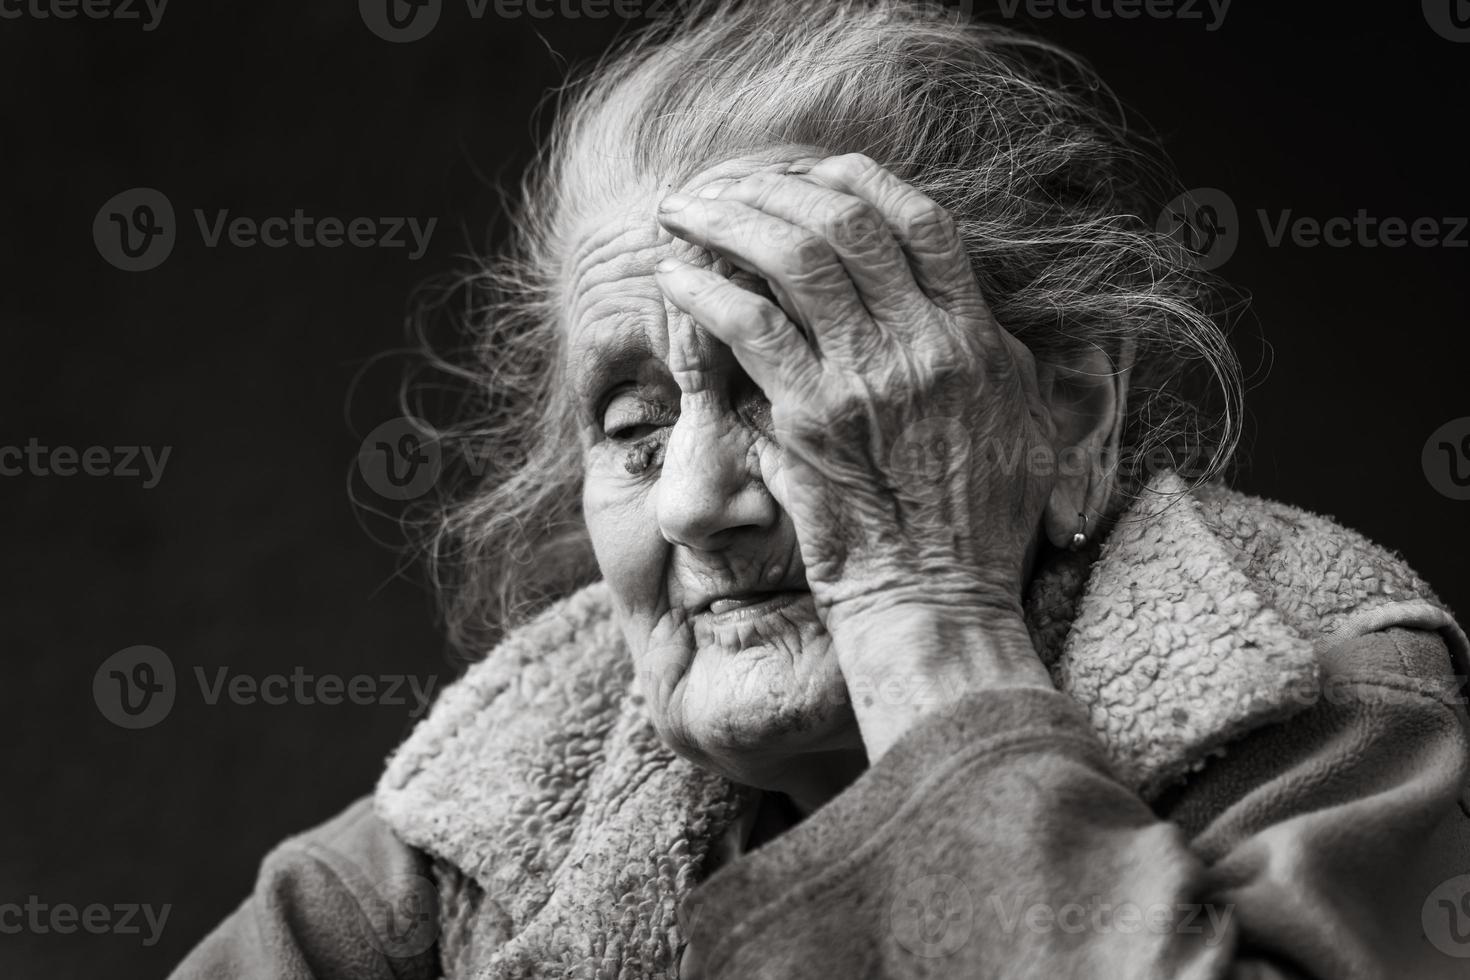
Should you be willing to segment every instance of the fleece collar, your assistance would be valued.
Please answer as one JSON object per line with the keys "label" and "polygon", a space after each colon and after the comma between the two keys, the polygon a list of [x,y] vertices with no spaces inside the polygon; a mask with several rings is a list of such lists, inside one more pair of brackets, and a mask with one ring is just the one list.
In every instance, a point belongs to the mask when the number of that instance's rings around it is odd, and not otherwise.
{"label": "fleece collar", "polygon": [[[1313,644],[1260,592],[1241,566],[1241,555],[1214,528],[1200,502],[1176,476],[1158,481],[1122,516],[1089,568],[1085,557],[1061,559],[1039,577],[1028,599],[1027,613],[1038,651],[1058,688],[1083,706],[1122,780],[1150,800],[1239,736],[1263,725],[1283,721],[1312,703],[1319,675]],[[1065,597],[1083,575],[1080,596],[1070,608]]]}
{"label": "fleece collar", "polygon": [[[708,852],[748,800],[750,793],[675,756],[659,741],[631,684],[632,670],[603,584],[573,594],[512,634],[449,689],[391,760],[376,792],[377,811],[406,842],[451,865],[485,893],[473,903],[479,925],[462,930],[492,935],[481,953],[461,943],[445,955],[483,976],[537,976],[559,964],[610,976],[659,975],[670,969],[680,937],[674,910],[700,877]],[[1057,556],[1042,568],[1029,593],[1026,613],[1034,641],[1058,688],[1082,705],[1123,781],[1150,799],[1252,728],[1287,719],[1310,704],[1318,676],[1313,644],[1399,623],[1441,629],[1463,663],[1465,636],[1402,562],[1325,519],[1223,490],[1193,493],[1174,474],[1164,474],[1119,519],[1101,549]]]}

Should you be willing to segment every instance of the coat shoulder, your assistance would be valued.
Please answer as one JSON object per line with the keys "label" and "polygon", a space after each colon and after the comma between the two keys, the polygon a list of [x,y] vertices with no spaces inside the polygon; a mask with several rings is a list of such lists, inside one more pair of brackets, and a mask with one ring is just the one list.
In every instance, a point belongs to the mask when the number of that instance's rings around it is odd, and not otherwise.
{"label": "coat shoulder", "polygon": [[172,980],[203,980],[217,978],[301,980],[327,976],[349,976],[373,980],[426,980],[436,974],[438,925],[435,888],[426,856],[405,844],[373,812],[370,798],[364,798],[330,821],[280,843],[262,862],[254,891],[239,908],[198,945],[172,974]]}
{"label": "coat shoulder", "polygon": [[1325,515],[1213,484],[1193,492],[1202,519],[1226,547],[1243,572],[1290,624],[1312,639],[1344,639],[1395,626],[1424,628],[1440,632],[1454,653],[1466,654],[1466,640],[1452,613],[1402,556]]}

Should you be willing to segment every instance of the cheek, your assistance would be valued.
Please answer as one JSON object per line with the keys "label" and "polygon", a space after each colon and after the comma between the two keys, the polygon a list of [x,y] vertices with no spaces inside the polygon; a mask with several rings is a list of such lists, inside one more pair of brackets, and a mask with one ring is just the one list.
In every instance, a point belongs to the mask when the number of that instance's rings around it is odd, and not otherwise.
{"label": "cheek", "polygon": [[615,460],[589,460],[583,487],[583,514],[598,565],[624,623],[630,645],[636,651],[664,607],[663,569],[669,548],[659,532],[654,512],[654,483],[646,480],[631,482]]}

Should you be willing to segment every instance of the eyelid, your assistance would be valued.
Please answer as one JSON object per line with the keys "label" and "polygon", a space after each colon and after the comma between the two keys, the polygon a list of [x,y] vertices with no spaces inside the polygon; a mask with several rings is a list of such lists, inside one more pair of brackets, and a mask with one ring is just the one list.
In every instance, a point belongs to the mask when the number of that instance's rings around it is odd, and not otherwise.
{"label": "eyelid", "polygon": [[[631,395],[635,401],[642,403],[642,399],[637,397],[635,392],[627,385],[623,385],[609,395],[598,415],[598,420],[604,432],[608,433],[618,425],[608,425],[608,414],[620,400],[624,399]],[[635,414],[625,409],[622,414]]]}
{"label": "eyelid", "polygon": [[[641,394],[637,386],[632,383],[626,383],[613,388],[604,399],[597,416],[597,423],[605,435],[610,435],[613,429],[644,426],[662,427],[677,418],[677,410],[671,410],[669,406],[660,400],[647,397]],[[645,420],[640,416],[639,420],[612,426],[607,425],[607,415],[609,410],[620,397],[632,396],[644,414],[652,417]]]}
{"label": "eyelid", "polygon": [[634,382],[626,381],[612,385],[595,398],[592,408],[592,418],[601,427],[608,408],[618,396],[624,393],[630,388],[634,386]]}

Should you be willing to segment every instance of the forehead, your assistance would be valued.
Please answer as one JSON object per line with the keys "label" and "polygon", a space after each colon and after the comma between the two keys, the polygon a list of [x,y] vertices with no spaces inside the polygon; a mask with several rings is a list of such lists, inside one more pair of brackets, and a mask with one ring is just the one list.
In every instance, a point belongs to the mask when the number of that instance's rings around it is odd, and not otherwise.
{"label": "forehead", "polygon": [[[663,358],[667,355],[669,318],[684,315],[668,307],[653,277],[654,265],[667,255],[729,275],[732,270],[727,262],[672,236],[655,219],[658,200],[676,188],[665,186],[633,192],[591,214],[576,227],[563,269],[563,322],[574,379],[579,364],[611,356]],[[720,162],[683,182],[678,189],[692,192],[710,182],[742,177],[761,170],[786,170],[795,162],[815,159],[817,151],[809,147],[784,147]]]}
{"label": "forehead", "polygon": [[675,240],[653,217],[657,198],[650,195],[647,201],[611,209],[590,220],[582,238],[567,264],[564,317],[570,373],[579,390],[591,381],[588,368],[611,359],[631,364],[651,357],[662,360],[666,357],[668,320],[671,314],[652,274],[658,260],[669,255],[698,264],[711,265],[711,256],[687,243]]}

